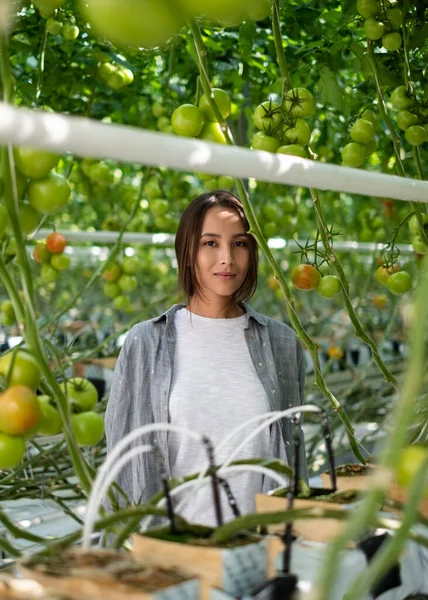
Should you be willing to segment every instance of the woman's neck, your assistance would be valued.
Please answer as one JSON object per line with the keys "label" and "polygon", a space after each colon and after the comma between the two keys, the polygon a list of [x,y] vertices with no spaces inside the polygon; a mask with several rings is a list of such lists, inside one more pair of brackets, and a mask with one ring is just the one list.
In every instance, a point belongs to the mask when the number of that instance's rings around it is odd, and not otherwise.
{"label": "woman's neck", "polygon": [[243,315],[245,312],[235,301],[213,302],[207,302],[198,297],[192,297],[187,306],[188,310],[196,315],[209,318],[235,318]]}

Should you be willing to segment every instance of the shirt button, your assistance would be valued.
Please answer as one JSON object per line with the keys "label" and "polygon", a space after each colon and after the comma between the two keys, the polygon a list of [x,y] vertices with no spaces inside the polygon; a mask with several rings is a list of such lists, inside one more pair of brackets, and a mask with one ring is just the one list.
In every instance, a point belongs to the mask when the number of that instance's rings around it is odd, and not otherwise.
{"label": "shirt button", "polygon": [[263,363],[259,362],[258,364],[261,368],[263,365]]}

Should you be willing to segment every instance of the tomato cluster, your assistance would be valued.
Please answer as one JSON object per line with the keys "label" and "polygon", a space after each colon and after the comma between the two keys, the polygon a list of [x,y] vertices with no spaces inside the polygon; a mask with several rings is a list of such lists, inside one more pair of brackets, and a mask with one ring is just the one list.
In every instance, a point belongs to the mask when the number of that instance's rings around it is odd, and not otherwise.
{"label": "tomato cluster", "polygon": [[390,291],[393,295],[401,295],[410,290],[412,282],[410,274],[406,271],[401,269],[399,265],[395,264],[393,265],[383,264],[378,267],[376,271],[376,278],[379,283]]}
{"label": "tomato cluster", "polygon": [[130,85],[134,80],[134,76],[131,70],[120,65],[107,61],[100,62],[98,66],[98,74],[106,82],[108,86],[114,90],[117,90]]}
{"label": "tomato cluster", "polygon": [[[416,215],[413,215],[410,219],[408,223],[409,230],[412,237],[411,243],[414,251],[419,255],[423,255],[428,254],[428,248],[422,236],[417,219]],[[422,214],[422,218],[423,228],[426,235],[428,234],[428,215]]]}
{"label": "tomato cluster", "polygon": [[2,377],[4,390],[0,395],[0,469],[7,469],[14,468],[21,460],[25,452],[25,439],[36,432],[41,416],[41,408],[35,392],[40,382],[40,369],[37,361],[33,355],[26,350],[18,349],[3,355],[0,359],[0,376]]}
{"label": "tomato cluster", "polygon": [[314,265],[302,263],[294,267],[291,272],[291,279],[294,286],[301,291],[310,291],[316,289],[318,293],[321,297],[329,299],[335,296],[340,290],[341,286],[338,277],[333,275],[322,275],[318,269]]}
{"label": "tomato cluster", "polygon": [[296,87],[288,91],[285,95],[282,104],[272,100],[265,101],[257,106],[253,114],[253,123],[258,130],[252,138],[252,149],[291,155],[307,158],[307,153],[305,147],[309,143],[312,131],[306,119],[314,114],[316,108],[315,99],[306,88]]}
{"label": "tomato cluster", "polygon": [[398,7],[398,3],[391,8],[389,3],[384,3],[379,0],[357,0],[357,12],[365,19],[363,28],[365,36],[369,39],[375,41],[380,40],[384,49],[390,52],[398,50],[402,45],[402,35],[401,30],[404,19],[402,10]]}
{"label": "tomato cluster", "polygon": [[412,146],[419,146],[428,140],[428,108],[427,104],[423,102],[419,102],[414,92],[402,85],[395,88],[391,94],[390,101],[393,106],[397,111],[396,119],[398,127],[404,132],[404,136],[407,142]]}
{"label": "tomato cluster", "polygon": [[113,299],[113,304],[116,309],[125,312],[133,312],[133,307],[129,295],[137,288],[138,282],[136,274],[140,272],[142,267],[140,260],[135,256],[124,256],[121,262],[116,262],[111,265],[102,273],[105,280],[103,287],[104,295]]}
{"label": "tomato cluster", "polygon": [[342,160],[344,165],[355,168],[361,166],[365,161],[376,149],[375,135],[378,124],[378,119],[376,113],[371,109],[366,109],[359,118],[355,121],[350,130],[350,136],[352,141],[345,145],[342,151]]}
{"label": "tomato cluster", "polygon": [[67,398],[72,411],[71,422],[74,435],[79,446],[87,446],[96,444],[101,441],[104,435],[104,420],[102,416],[94,410],[98,399],[98,393],[96,388],[88,379],[80,377],[73,377],[60,384]]}
{"label": "tomato cluster", "polygon": [[45,243],[38,243],[35,247],[33,253],[33,257],[37,262],[41,264],[41,278],[46,284],[55,282],[59,274],[70,266],[70,257],[64,251],[67,244],[65,236],[58,232],[53,232],[47,236]]}

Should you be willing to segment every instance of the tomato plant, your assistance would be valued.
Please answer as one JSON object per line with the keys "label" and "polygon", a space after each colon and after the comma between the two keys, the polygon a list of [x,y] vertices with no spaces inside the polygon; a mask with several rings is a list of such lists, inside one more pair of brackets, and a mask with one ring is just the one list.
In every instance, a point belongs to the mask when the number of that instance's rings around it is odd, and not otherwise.
{"label": "tomato plant", "polygon": [[57,280],[59,272],[50,264],[42,264],[40,275],[43,282],[47,284],[55,282]]}
{"label": "tomato plant", "polygon": [[307,264],[301,264],[294,267],[291,272],[291,279],[295,287],[300,290],[305,291],[309,291],[316,288],[320,282],[321,276],[320,272],[313,265]]}
{"label": "tomato plant", "polygon": [[137,288],[138,282],[137,278],[134,275],[122,274],[117,281],[117,283],[118,287],[123,291],[129,293],[133,291]]}
{"label": "tomato plant", "polygon": [[424,143],[428,138],[428,132],[423,126],[419,125],[412,125],[406,129],[405,133],[405,137],[408,143],[413,146],[418,146]]}
{"label": "tomato plant", "polygon": [[35,390],[38,386],[40,382],[41,374],[40,368],[37,359],[28,351],[20,349],[15,349],[3,355],[0,359],[0,374],[4,377],[8,377],[8,385],[22,385]]}
{"label": "tomato plant", "polygon": [[81,412],[81,413],[72,415],[72,427],[77,443],[81,446],[87,446],[99,443],[104,436],[104,421],[101,415],[92,411]]}
{"label": "tomato plant", "polygon": [[351,167],[357,167],[362,165],[366,159],[367,154],[366,150],[364,146],[356,142],[350,142],[343,148],[342,153],[342,158],[344,165]]}
{"label": "tomato plant", "polygon": [[51,257],[50,261],[50,265],[55,269],[58,271],[62,271],[68,269],[71,263],[71,259],[70,258],[67,254],[62,253],[60,254],[55,254]]}
{"label": "tomato plant", "polygon": [[91,411],[95,406],[98,399],[98,393],[96,387],[87,379],[80,377],[73,377],[60,384],[62,389],[63,389],[74,412]]}
{"label": "tomato plant", "polygon": [[46,246],[50,252],[54,254],[61,253],[65,250],[67,243],[66,239],[64,235],[58,232],[51,232],[46,238]]}
{"label": "tomato plant", "polygon": [[405,109],[403,109],[398,112],[397,117],[397,123],[400,129],[404,131],[408,129],[410,126],[415,125],[420,121],[417,115]]}
{"label": "tomato plant", "polygon": [[201,132],[204,122],[204,114],[201,109],[191,104],[183,104],[176,109],[172,115],[171,122],[174,133],[187,137],[197,137]]}
{"label": "tomato plant", "polygon": [[142,270],[142,264],[140,260],[137,256],[133,255],[134,256],[126,256],[122,259],[121,264],[122,271],[127,274],[136,274]]}
{"label": "tomato plant", "polygon": [[398,110],[409,109],[415,105],[415,99],[407,89],[405,86],[401,85],[401,86],[396,87],[393,91],[391,95],[390,100],[394,107]]}
{"label": "tomato plant", "polygon": [[120,265],[118,264],[113,264],[108,267],[108,268],[104,270],[103,275],[104,279],[111,282],[115,282],[120,277],[122,273],[122,269]]}
{"label": "tomato plant", "polygon": [[382,38],[382,44],[385,49],[392,52],[397,50],[401,47],[402,43],[402,37],[400,33],[395,31],[396,32],[385,33]]}
{"label": "tomato plant", "polygon": [[387,281],[390,275],[393,273],[399,272],[401,270],[399,266],[397,265],[389,266],[381,265],[377,268],[376,273],[376,278],[379,283],[384,286],[388,285],[387,284]]}
{"label": "tomato plant", "polygon": [[110,298],[115,298],[115,297],[120,295],[121,293],[121,289],[117,283],[111,282],[106,282],[103,286],[103,291],[105,295],[106,296]]}
{"label": "tomato plant", "polygon": [[364,32],[367,37],[372,40],[376,40],[381,39],[385,32],[385,27],[384,23],[370,17],[365,21],[364,26]]}
{"label": "tomato plant", "polygon": [[0,431],[9,435],[19,435],[24,433],[37,425],[41,414],[41,409],[34,391],[28,387],[23,385],[13,385],[5,390],[0,396]]}

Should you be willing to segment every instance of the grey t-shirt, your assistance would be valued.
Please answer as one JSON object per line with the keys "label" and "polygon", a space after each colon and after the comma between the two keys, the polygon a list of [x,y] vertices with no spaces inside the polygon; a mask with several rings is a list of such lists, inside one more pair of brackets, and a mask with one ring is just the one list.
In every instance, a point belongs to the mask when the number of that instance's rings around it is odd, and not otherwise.
{"label": "grey t-shirt", "polygon": [[[252,417],[266,413],[270,408],[266,393],[254,367],[245,339],[246,316],[226,319],[208,318],[196,315],[184,308],[175,312],[175,323],[177,338],[174,361],[174,369],[169,403],[170,423],[184,426],[205,435],[217,446],[233,429]],[[171,433],[168,437],[169,447],[169,459],[173,478],[179,479],[201,470],[207,462],[205,448],[192,438]],[[252,471],[231,476],[228,481],[242,514],[255,511],[254,495],[263,490],[263,476]],[[211,490],[208,485],[202,490],[192,494],[182,513],[184,517],[195,522],[212,526],[216,525]],[[268,426],[241,450],[236,459],[265,458],[270,457],[270,435]],[[221,464],[241,442],[246,437],[258,426],[253,423],[231,440],[215,456],[216,463]],[[222,492],[222,503],[224,520],[232,520],[233,514]]]}

